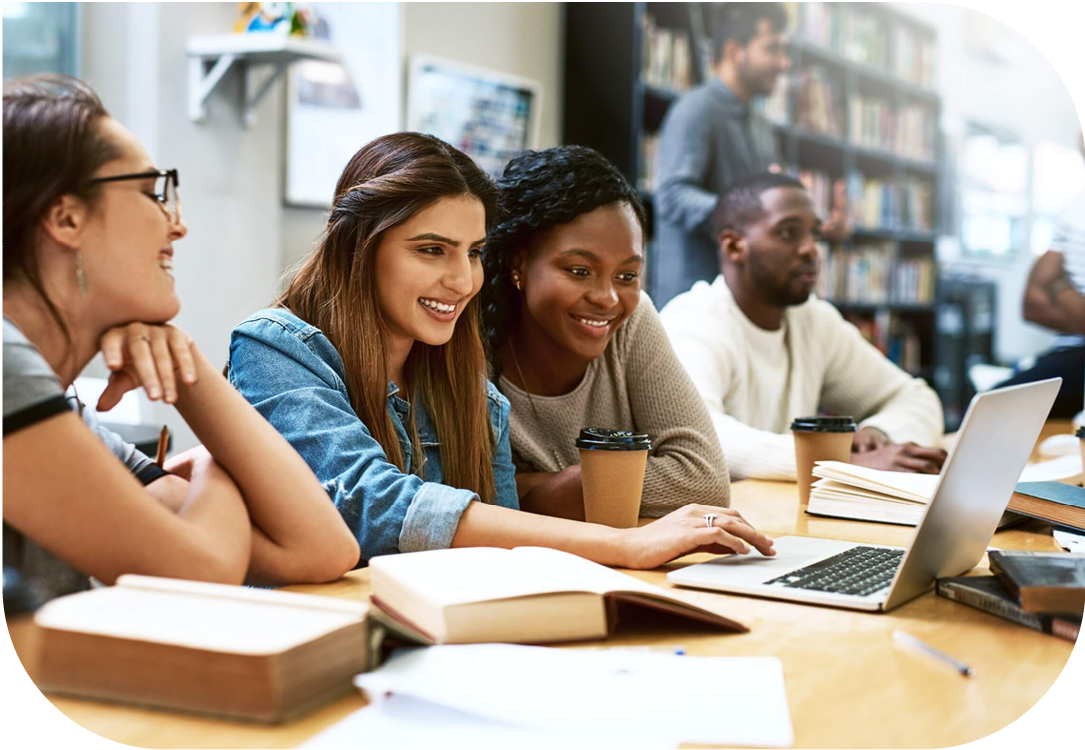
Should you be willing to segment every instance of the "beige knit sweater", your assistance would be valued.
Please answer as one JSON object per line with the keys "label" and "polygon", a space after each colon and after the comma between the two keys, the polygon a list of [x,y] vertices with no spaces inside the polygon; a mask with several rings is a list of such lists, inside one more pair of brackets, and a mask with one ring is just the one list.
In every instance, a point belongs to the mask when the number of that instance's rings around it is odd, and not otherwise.
{"label": "beige knit sweater", "polygon": [[580,461],[574,442],[581,428],[589,427],[629,430],[650,435],[653,444],[647,460],[641,515],[656,518],[689,503],[728,507],[730,502],[730,478],[710,417],[701,397],[673,351],[651,300],[643,292],[637,309],[619,329],[601,357],[591,362],[581,383],[569,393],[554,397],[529,395],[502,376],[496,384],[511,402],[510,435],[513,459],[519,472],[557,472]]}

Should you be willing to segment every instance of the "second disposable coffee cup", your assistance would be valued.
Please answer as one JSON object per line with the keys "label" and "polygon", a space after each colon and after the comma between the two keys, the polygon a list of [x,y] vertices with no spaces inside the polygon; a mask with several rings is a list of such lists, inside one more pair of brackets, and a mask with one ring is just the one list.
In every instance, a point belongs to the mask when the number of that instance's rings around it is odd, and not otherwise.
{"label": "second disposable coffee cup", "polygon": [[791,425],[795,444],[798,486],[801,505],[804,509],[808,505],[810,491],[814,478],[812,473],[815,462],[829,460],[849,462],[856,425],[853,418],[849,417],[805,417],[795,419]]}
{"label": "second disposable coffee cup", "polygon": [[637,526],[647,458],[651,443],[647,435],[601,428],[584,428],[580,433],[575,443],[579,450],[586,521],[621,528]]}
{"label": "second disposable coffee cup", "polygon": [[1085,425],[1077,430],[1075,434],[1078,439],[1082,458],[1082,463],[1085,467]]}

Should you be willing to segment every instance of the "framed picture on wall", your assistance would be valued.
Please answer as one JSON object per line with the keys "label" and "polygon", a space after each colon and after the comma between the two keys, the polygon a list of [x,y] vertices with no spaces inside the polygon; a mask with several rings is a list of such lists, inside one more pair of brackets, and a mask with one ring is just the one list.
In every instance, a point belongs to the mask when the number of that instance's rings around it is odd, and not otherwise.
{"label": "framed picture on wall", "polygon": [[538,147],[543,88],[540,82],[504,73],[429,56],[414,56],[411,61],[408,82],[407,128],[411,130],[430,133],[448,142],[473,158],[482,169],[492,176],[499,176],[510,159],[522,150]]}
{"label": "framed picture on wall", "polygon": [[336,181],[353,154],[371,139],[402,129],[402,12],[399,2],[370,3],[314,3],[317,36],[335,43],[341,54],[340,63],[308,60],[292,64],[287,74],[286,138],[284,202],[290,206],[330,207]]}

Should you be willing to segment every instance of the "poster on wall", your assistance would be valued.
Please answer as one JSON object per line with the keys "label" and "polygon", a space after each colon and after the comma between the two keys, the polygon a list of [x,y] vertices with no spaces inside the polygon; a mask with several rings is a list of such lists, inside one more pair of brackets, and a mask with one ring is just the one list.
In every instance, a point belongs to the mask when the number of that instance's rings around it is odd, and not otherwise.
{"label": "poster on wall", "polygon": [[408,84],[407,129],[432,134],[443,139],[472,157],[481,168],[493,177],[498,177],[510,159],[523,149],[538,148],[542,90],[541,82],[429,56],[413,56],[411,62]]}
{"label": "poster on wall", "polygon": [[373,138],[402,129],[402,15],[400,3],[392,2],[369,3],[316,3],[312,5],[317,18],[315,35],[336,45],[341,55],[340,62],[305,60],[291,65],[288,74],[284,203],[295,206],[330,207],[337,179],[353,154]]}

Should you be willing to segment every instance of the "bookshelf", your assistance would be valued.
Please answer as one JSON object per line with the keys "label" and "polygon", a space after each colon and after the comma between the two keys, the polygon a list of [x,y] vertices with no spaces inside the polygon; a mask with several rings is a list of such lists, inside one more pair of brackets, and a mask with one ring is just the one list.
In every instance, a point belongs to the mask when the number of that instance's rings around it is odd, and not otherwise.
{"label": "bookshelf", "polygon": [[[946,402],[947,416],[963,409],[962,390],[948,385],[958,374],[945,358],[953,343],[941,344],[938,312],[939,286],[934,244],[941,225],[938,211],[941,169],[940,96],[934,91],[936,36],[934,28],[881,3],[788,3],[791,71],[780,79],[774,95],[757,103],[772,123],[786,171],[804,178],[822,215],[827,215],[834,182],[844,181],[854,233],[848,241],[827,248],[817,294],[831,302],[896,363],[934,385]],[[566,34],[564,142],[590,146],[600,151],[637,185],[651,215],[656,137],[667,110],[686,88],[701,84],[711,72],[711,43],[706,34],[707,3],[572,3],[564,5]],[[651,294],[651,267],[660,260],[655,244],[649,239],[646,287]]]}

